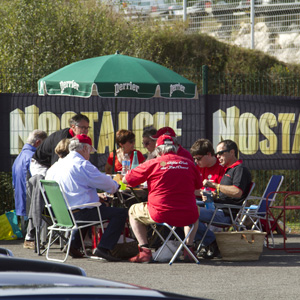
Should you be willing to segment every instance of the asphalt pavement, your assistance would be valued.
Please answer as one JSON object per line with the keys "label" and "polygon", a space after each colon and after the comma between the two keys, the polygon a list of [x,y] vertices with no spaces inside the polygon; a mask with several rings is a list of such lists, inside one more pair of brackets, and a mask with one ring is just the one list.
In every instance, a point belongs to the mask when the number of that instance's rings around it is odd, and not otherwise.
{"label": "asphalt pavement", "polygon": [[[85,258],[83,259],[74,259],[69,257],[65,263],[78,266],[84,269],[89,277],[100,278],[124,282],[160,290],[167,291],[192,296],[202,297],[208,299],[220,299],[224,300],[243,299],[300,299],[300,253],[290,253],[280,250],[270,250],[265,247],[258,261],[232,262],[216,259],[210,260],[200,259],[200,264],[176,262],[170,267],[167,263],[135,264],[127,262],[109,262]],[[46,260],[45,254],[39,257],[33,250],[23,249],[23,240],[9,241],[0,240],[0,247],[4,247],[10,249],[16,257],[44,260]],[[288,246],[300,247],[300,235],[293,238],[288,238]],[[276,238],[276,246],[282,246],[283,239],[281,235]],[[293,241],[293,245],[289,243]]]}

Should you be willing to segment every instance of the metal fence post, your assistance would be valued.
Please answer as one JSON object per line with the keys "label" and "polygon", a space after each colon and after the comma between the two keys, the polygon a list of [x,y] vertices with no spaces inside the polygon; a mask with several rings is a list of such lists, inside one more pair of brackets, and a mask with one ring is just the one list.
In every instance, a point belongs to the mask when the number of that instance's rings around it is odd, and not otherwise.
{"label": "metal fence post", "polygon": [[185,22],[187,18],[187,0],[183,0],[183,21]]}
{"label": "metal fence post", "polygon": [[253,0],[251,0],[250,15],[251,32],[251,49],[255,49],[255,34],[254,30],[255,14],[255,1]]}
{"label": "metal fence post", "polygon": [[202,91],[203,95],[207,95],[208,93],[208,67],[207,65],[203,65],[202,68]]}

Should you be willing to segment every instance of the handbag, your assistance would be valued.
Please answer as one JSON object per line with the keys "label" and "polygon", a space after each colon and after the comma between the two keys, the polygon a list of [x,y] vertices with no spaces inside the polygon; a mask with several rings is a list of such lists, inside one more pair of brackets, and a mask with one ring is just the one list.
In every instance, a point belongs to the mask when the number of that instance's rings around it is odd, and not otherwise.
{"label": "handbag", "polygon": [[253,261],[258,260],[263,250],[263,245],[266,232],[262,232],[255,230],[246,230],[242,231],[215,232],[216,240],[217,244],[221,254],[223,260],[234,261]]}
{"label": "handbag", "polygon": [[136,256],[139,252],[138,246],[138,242],[125,236],[125,233],[122,234],[119,240],[119,241],[111,251],[111,254],[115,257],[123,260],[127,260],[132,257]]}
{"label": "handbag", "polygon": [[[169,262],[172,258],[174,254],[177,250],[180,245],[180,242],[175,240],[169,240],[164,247],[159,255],[156,259],[156,261],[161,262]],[[158,253],[163,246],[161,246],[158,250],[153,253],[153,258],[155,258]],[[181,251],[178,256],[178,257],[183,254],[183,250],[181,250]]]}
{"label": "handbag", "polygon": [[18,226],[18,222],[16,214],[14,210],[12,210],[0,216],[0,240],[15,240],[23,237],[22,233],[19,227]]}

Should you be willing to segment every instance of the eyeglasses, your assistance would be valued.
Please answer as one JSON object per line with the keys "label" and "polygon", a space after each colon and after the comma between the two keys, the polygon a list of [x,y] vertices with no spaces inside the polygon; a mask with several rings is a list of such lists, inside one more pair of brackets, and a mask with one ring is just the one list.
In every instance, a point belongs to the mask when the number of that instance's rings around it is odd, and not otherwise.
{"label": "eyeglasses", "polygon": [[90,126],[86,127],[88,126],[81,126],[77,125],[75,126],[81,129],[86,130],[87,130],[91,128]]}
{"label": "eyeglasses", "polygon": [[216,153],[215,155],[218,156],[216,155],[221,155],[225,153],[226,152],[230,152],[230,149],[224,149],[226,150],[222,150]]}
{"label": "eyeglasses", "polygon": [[143,141],[143,146],[146,147],[150,144],[150,142],[146,142],[144,143]]}
{"label": "eyeglasses", "polygon": [[201,161],[204,156],[204,155],[200,157],[194,157],[192,158],[196,161]]}

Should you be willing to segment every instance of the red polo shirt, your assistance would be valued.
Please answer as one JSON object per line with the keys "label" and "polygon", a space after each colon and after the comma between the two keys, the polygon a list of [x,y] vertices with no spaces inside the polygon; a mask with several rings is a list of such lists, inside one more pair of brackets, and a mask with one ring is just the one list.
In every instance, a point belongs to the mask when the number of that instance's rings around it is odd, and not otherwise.
{"label": "red polo shirt", "polygon": [[[201,168],[197,165],[197,167],[199,170],[202,176],[202,180],[206,179],[214,183],[220,183],[221,180],[225,172],[225,169],[220,163],[217,159],[215,164],[213,165],[214,166]],[[213,188],[209,188],[213,191],[216,190]]]}
{"label": "red polo shirt", "polygon": [[151,218],[158,223],[166,222],[171,225],[181,227],[195,223],[199,216],[195,198],[194,191],[202,186],[200,173],[192,162],[188,159],[177,155],[173,153],[169,153],[162,156],[145,162],[129,172],[125,177],[129,185],[136,186],[146,181],[148,185],[148,208]]}

